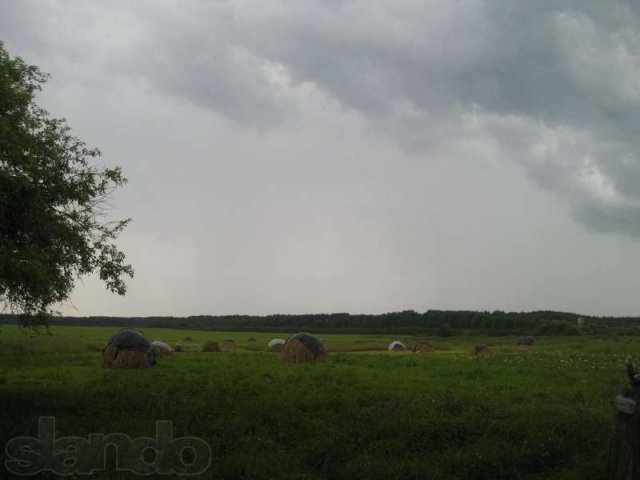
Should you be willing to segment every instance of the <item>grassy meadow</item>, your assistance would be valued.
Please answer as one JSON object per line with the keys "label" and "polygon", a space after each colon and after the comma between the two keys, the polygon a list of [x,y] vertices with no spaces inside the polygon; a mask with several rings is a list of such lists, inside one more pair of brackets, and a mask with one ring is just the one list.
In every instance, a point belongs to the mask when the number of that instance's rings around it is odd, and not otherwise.
{"label": "grassy meadow", "polygon": [[[368,479],[596,479],[605,477],[608,437],[611,426],[611,400],[625,385],[624,362],[640,358],[640,342],[632,337],[540,337],[532,349],[516,348],[513,337],[480,338],[468,337],[432,338],[434,353],[386,352],[387,343],[397,338],[411,345],[417,340],[409,336],[321,335],[330,353],[327,363],[319,365],[278,364],[276,354],[265,352],[266,342],[283,334],[144,329],[145,337],[173,343],[182,339],[186,352],[163,358],[150,370],[111,370],[98,368],[101,348],[116,328],[88,327],[52,327],[51,335],[30,333],[5,324],[0,332],[0,431],[4,463],[4,446],[11,437],[37,434],[38,416],[56,416],[57,436],[122,432],[134,437],[155,435],[155,420],[172,420],[175,436],[198,436],[212,446],[212,467],[199,478]],[[237,347],[217,353],[198,352],[203,341],[233,339]],[[489,343],[495,354],[481,359],[469,354],[474,343]],[[132,478],[122,472],[92,478]]]}

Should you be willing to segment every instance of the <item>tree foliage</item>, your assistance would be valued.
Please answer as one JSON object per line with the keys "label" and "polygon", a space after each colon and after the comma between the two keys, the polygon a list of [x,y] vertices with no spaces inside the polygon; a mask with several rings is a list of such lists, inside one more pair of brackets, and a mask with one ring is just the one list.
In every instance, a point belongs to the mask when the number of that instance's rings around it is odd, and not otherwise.
{"label": "tree foliage", "polygon": [[133,277],[133,268],[125,262],[125,256],[113,242],[130,220],[108,221],[106,217],[106,200],[114,189],[127,182],[119,168],[101,168],[90,162],[101,154],[97,149],[88,148],[84,142],[73,136],[64,119],[51,118],[47,111],[35,105],[35,96],[49,77],[37,67],[28,65],[19,57],[12,58],[0,41],[0,299],[12,312],[20,314],[24,322],[31,324],[46,321],[55,305],[68,299],[77,278],[95,272],[112,292],[122,295],[127,291],[123,276]]}

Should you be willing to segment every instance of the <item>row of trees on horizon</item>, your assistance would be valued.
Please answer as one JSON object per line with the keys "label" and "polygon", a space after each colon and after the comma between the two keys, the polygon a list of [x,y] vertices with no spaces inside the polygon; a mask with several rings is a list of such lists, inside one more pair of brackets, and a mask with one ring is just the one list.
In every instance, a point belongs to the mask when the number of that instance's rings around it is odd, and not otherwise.
{"label": "row of trees on horizon", "polygon": [[[582,334],[593,335],[615,334],[620,335],[640,335],[640,317],[598,317],[551,311],[520,312],[488,311],[459,311],[431,310],[421,313],[411,310],[379,314],[356,314],[342,313],[320,314],[279,314],[263,316],[243,315],[231,315],[217,316],[207,315],[180,317],[164,316],[136,317],[118,317],[108,316],[74,317],[66,316],[54,317],[51,325],[133,327],[257,331],[293,331],[306,330],[343,333],[387,333],[426,334],[446,337],[454,335],[578,335]],[[0,314],[0,323],[18,323],[18,317],[8,314]]]}

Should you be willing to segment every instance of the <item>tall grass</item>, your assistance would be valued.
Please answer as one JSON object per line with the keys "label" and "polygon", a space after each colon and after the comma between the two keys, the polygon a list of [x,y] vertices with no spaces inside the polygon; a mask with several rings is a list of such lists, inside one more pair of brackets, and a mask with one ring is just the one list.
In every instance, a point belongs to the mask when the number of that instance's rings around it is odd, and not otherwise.
{"label": "tall grass", "polygon": [[[506,338],[451,338],[433,341],[437,351],[423,354],[381,352],[393,337],[373,336],[322,335],[331,353],[325,365],[297,365],[276,363],[276,355],[263,351],[272,334],[146,329],[145,335],[172,343],[190,334],[186,352],[161,359],[155,368],[142,371],[119,371],[98,369],[101,344],[114,330],[110,328],[69,327],[52,329],[53,336],[29,337],[13,327],[4,327],[0,339],[0,436],[3,444],[16,435],[36,435],[38,416],[55,415],[60,436],[120,432],[135,436],[153,436],[156,419],[173,420],[176,435],[200,436],[212,446],[213,460],[210,470],[200,478],[239,478],[424,479],[604,478],[612,398],[624,386],[624,360],[640,357],[638,344],[619,339],[538,338],[535,349],[519,350]],[[235,339],[238,349],[213,355],[196,351],[204,340]],[[475,359],[469,352],[473,343],[490,343],[495,354],[489,358]],[[130,478],[114,473],[110,478]],[[258,340],[248,344],[249,335]],[[411,344],[411,337],[401,338]]]}

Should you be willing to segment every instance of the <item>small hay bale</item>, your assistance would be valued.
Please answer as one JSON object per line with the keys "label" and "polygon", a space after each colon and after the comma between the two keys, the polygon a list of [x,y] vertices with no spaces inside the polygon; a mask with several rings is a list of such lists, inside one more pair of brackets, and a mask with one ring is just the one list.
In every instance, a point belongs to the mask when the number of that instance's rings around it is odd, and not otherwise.
{"label": "small hay bale", "polygon": [[254,337],[249,337],[248,342],[250,343],[254,343],[256,342],[256,338]]}
{"label": "small hay bale", "polygon": [[193,338],[190,336],[186,336],[184,339],[184,341],[188,341],[189,342],[193,341]]}
{"label": "small hay bale", "polygon": [[220,351],[220,347],[218,343],[214,341],[206,341],[205,343],[204,341],[202,348],[202,352],[218,352]]}
{"label": "small hay bale", "polygon": [[535,341],[533,337],[531,336],[522,336],[524,337],[519,337],[516,343],[516,345],[521,346],[525,346],[529,347],[530,346],[534,346]]}
{"label": "small hay bale", "polygon": [[395,340],[397,341],[392,341],[388,346],[388,351],[403,351],[407,350],[406,346],[401,341]]}
{"label": "small hay bale", "polygon": [[168,356],[173,355],[173,349],[166,343],[159,340],[155,340],[150,344],[156,356]]}
{"label": "small hay bale", "polygon": [[222,346],[225,348],[232,349],[236,347],[236,344],[234,340],[232,339],[227,339],[222,342]]}
{"label": "small hay bale", "polygon": [[273,339],[268,343],[267,348],[270,352],[281,352],[286,342],[284,339]]}
{"label": "small hay bale", "polygon": [[178,353],[179,352],[184,352],[183,346],[182,345],[180,341],[175,344],[174,351]]}
{"label": "small hay bale", "polygon": [[287,363],[321,363],[325,361],[327,356],[327,352],[323,344],[314,336],[305,332],[301,332],[290,337],[285,343],[278,356],[279,361]]}
{"label": "small hay bale", "polygon": [[149,341],[139,332],[133,329],[122,329],[114,334],[109,340],[102,352],[101,368],[136,369],[149,368],[155,365],[156,361],[156,356]]}
{"label": "small hay bale", "polygon": [[472,351],[472,354],[478,356],[483,356],[488,355],[492,353],[492,350],[485,344],[477,344],[479,345],[475,345]]}
{"label": "small hay bale", "polygon": [[434,348],[428,341],[424,340],[416,343],[416,344],[413,348],[413,352],[416,353],[421,353],[430,352],[434,351]]}

